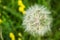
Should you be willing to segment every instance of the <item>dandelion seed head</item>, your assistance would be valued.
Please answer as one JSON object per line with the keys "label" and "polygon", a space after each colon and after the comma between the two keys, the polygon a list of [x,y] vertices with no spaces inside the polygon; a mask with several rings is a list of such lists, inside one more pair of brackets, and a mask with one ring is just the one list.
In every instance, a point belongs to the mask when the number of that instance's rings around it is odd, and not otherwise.
{"label": "dandelion seed head", "polygon": [[25,27],[25,31],[31,34],[32,35],[38,35],[42,36],[47,32],[51,30],[51,27],[50,27],[52,19],[49,14],[51,14],[51,12],[45,7],[41,5],[42,6],[37,5],[33,5],[35,6],[31,6],[29,9],[28,8],[24,17],[23,24]]}

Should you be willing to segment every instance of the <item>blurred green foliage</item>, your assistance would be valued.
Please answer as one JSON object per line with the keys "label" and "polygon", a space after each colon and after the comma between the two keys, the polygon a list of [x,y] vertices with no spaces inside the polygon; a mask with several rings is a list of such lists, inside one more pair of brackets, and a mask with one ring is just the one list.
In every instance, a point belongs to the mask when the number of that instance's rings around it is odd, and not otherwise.
{"label": "blurred green foliage", "polygon": [[[0,0],[1,1],[0,4],[0,12],[1,16],[0,17],[3,21],[3,22],[0,26],[1,28],[2,26],[2,32],[4,40],[10,40],[9,33],[12,32],[15,34],[16,40],[17,40],[18,36],[16,35],[20,32],[21,32],[23,37],[22,36],[22,40],[35,40],[37,39],[27,33],[25,33],[23,27],[22,23],[24,15],[20,12],[18,11],[18,7],[19,7],[17,3],[18,0]],[[60,40],[60,0],[22,0],[25,6],[26,6],[25,10],[32,5],[37,4],[41,5],[45,5],[45,6],[49,8],[47,9],[50,9],[52,13],[51,14],[53,18],[52,29],[51,27],[52,31],[53,32],[46,34],[48,35],[43,36],[42,39],[43,40]]]}

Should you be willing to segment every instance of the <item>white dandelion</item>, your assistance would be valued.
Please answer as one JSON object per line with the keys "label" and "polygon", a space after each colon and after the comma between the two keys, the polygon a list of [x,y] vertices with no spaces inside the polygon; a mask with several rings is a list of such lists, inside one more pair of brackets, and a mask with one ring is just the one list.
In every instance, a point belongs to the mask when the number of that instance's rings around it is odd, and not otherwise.
{"label": "white dandelion", "polygon": [[25,32],[27,32],[31,34],[32,35],[38,35],[43,36],[46,32],[51,31],[51,27],[52,17],[50,16],[51,12],[45,7],[41,5],[42,6],[37,5],[33,5],[35,6],[32,6],[28,9],[27,10],[23,20],[23,24],[25,27]]}

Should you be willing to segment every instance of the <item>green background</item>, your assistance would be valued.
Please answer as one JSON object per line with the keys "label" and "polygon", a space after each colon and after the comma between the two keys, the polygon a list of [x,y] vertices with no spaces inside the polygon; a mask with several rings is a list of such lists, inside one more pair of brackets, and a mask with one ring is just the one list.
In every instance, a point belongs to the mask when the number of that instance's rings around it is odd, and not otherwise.
{"label": "green background", "polygon": [[[22,37],[20,37],[22,40],[38,40],[36,38],[28,34],[28,33],[24,32],[23,25],[22,25],[23,17],[24,17],[24,14],[22,14],[21,12],[18,11],[18,8],[19,6],[18,6],[18,0],[0,0],[2,2],[0,3],[0,14],[2,15],[0,17],[2,19],[3,23],[2,24],[0,24],[0,27],[2,27],[2,35],[3,35],[4,40],[12,40],[10,39],[9,34],[10,32],[13,32],[16,38],[15,38],[17,40],[18,37],[20,36],[17,35],[20,32],[22,34]],[[26,8],[25,8],[25,10],[28,9],[31,5],[34,5],[34,4],[44,5],[49,8],[48,9],[50,9],[52,13],[51,14],[53,18],[53,22],[52,22],[52,28],[51,27],[52,31],[49,33],[45,35],[43,37],[41,37],[41,40],[60,40],[60,0],[22,0],[24,5],[25,5]],[[6,8],[3,7],[6,6]],[[1,29],[1,28],[0,29]]]}

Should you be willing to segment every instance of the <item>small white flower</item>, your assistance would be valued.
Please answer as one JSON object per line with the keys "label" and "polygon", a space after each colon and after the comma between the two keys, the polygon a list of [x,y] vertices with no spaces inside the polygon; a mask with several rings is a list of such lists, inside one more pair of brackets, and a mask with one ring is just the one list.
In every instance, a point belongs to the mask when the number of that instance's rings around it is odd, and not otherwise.
{"label": "small white flower", "polygon": [[50,15],[48,15],[52,13],[45,7],[41,5],[42,6],[37,5],[33,5],[35,6],[31,6],[28,10],[27,8],[26,15],[24,17],[23,24],[25,27],[25,31],[31,34],[32,35],[38,35],[42,36],[47,32],[51,30],[51,25],[50,27],[52,19]]}

